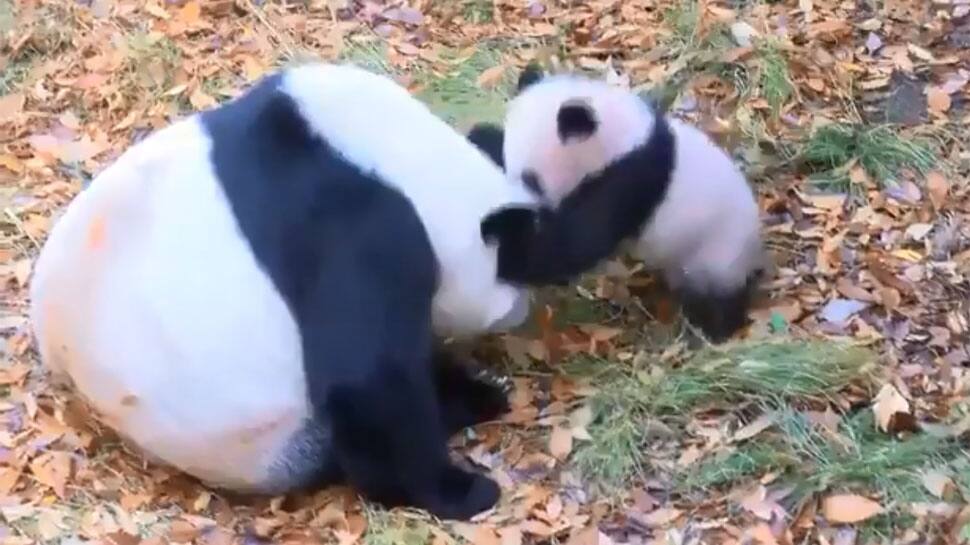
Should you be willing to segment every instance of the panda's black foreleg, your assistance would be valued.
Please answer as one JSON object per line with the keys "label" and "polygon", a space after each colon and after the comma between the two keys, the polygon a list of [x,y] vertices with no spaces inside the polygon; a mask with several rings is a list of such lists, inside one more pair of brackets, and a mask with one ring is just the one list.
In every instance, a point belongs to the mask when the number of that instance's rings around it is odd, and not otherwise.
{"label": "panda's black foreleg", "polygon": [[442,518],[466,519],[493,506],[501,493],[496,483],[487,477],[461,469],[450,460],[432,366],[431,295],[403,282],[408,289],[390,289],[387,282],[361,286],[366,270],[331,275],[303,310],[303,322],[309,332],[303,339],[308,385],[316,418],[330,426],[335,457],[346,482],[373,501],[390,506],[404,505],[422,508]]}
{"label": "panda's black foreleg", "polygon": [[452,435],[468,427],[497,419],[510,409],[506,393],[508,388],[489,376],[482,368],[472,364],[460,362],[454,354],[438,346],[433,355],[435,380],[443,425],[447,434]]}

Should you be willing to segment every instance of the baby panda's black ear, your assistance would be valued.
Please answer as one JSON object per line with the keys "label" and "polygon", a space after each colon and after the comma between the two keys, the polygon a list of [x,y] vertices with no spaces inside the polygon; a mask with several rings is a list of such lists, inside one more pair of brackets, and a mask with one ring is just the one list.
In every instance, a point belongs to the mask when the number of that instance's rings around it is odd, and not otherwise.
{"label": "baby panda's black ear", "polygon": [[518,94],[528,87],[538,82],[543,79],[545,75],[540,65],[534,61],[532,61],[524,68],[517,81],[516,94]]}
{"label": "baby panda's black ear", "polygon": [[563,144],[582,142],[592,136],[598,128],[598,121],[591,105],[585,100],[581,98],[575,98],[564,102],[560,107],[557,116],[557,129],[560,140]]}

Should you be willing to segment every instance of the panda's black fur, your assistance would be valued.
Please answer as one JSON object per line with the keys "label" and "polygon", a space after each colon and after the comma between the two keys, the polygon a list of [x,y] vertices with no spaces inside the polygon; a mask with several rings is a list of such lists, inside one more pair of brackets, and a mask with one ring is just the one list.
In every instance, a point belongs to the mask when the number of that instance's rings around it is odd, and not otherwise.
{"label": "panda's black fur", "polygon": [[[233,101],[173,123],[132,146],[67,207],[37,259],[31,284],[31,315],[42,361],[54,373],[68,376],[102,420],[153,458],[173,465],[213,485],[238,491],[277,494],[329,484],[348,483],[375,502],[424,508],[438,517],[464,519],[491,507],[499,499],[499,486],[486,476],[462,469],[450,459],[446,440],[462,428],[496,418],[509,409],[504,388],[446,348],[439,337],[455,321],[457,330],[473,332],[517,313],[518,290],[495,280],[495,251],[478,238],[479,218],[498,203],[525,202],[488,160],[396,83],[356,68],[309,64],[266,77]],[[397,145],[407,131],[423,131],[416,139]],[[447,153],[438,166],[429,159]]]}

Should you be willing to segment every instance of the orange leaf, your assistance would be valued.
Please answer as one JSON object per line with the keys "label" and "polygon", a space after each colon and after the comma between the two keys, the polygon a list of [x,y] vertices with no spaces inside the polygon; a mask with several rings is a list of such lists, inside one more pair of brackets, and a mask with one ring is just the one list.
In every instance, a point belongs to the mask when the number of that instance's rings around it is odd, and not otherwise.
{"label": "orange leaf", "polygon": [[462,523],[456,525],[455,528],[458,534],[473,545],[502,545],[500,538],[494,529],[491,526]]}
{"label": "orange leaf", "polygon": [[200,21],[201,9],[199,3],[195,1],[188,1],[179,11],[178,16],[178,20],[188,25],[196,24]]}
{"label": "orange leaf", "polygon": [[936,210],[940,210],[943,206],[949,190],[949,182],[940,171],[931,171],[926,178],[926,184],[930,200]]}
{"label": "orange leaf", "polygon": [[951,98],[946,92],[938,87],[932,87],[927,92],[927,105],[930,110],[936,113],[943,113],[949,110],[951,105]]}
{"label": "orange leaf", "polygon": [[482,72],[477,79],[478,86],[484,89],[494,88],[501,80],[505,73],[505,66],[501,64],[487,69]]}
{"label": "orange leaf", "polygon": [[550,453],[558,459],[562,460],[566,458],[572,450],[573,436],[572,431],[567,428],[558,426],[553,428],[549,441],[549,445]]}
{"label": "orange leaf", "polygon": [[0,97],[0,122],[6,121],[12,119],[22,111],[24,105],[25,99],[24,95],[19,93],[13,93]]}
{"label": "orange leaf", "polygon": [[40,483],[52,488],[59,498],[64,498],[66,485],[71,473],[71,455],[65,452],[48,452],[34,459],[30,465],[31,472]]}
{"label": "orange leaf", "polygon": [[823,501],[822,509],[824,517],[829,521],[835,523],[854,523],[866,520],[882,512],[883,508],[879,503],[861,496],[851,494],[830,496]]}

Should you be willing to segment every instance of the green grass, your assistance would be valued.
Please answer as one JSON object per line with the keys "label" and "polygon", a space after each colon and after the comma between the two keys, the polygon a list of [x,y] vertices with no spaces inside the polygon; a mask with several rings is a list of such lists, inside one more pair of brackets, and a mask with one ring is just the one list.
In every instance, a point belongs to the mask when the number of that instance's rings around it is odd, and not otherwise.
{"label": "green grass", "polygon": [[462,10],[463,17],[466,21],[473,24],[478,24],[491,23],[494,17],[492,0],[464,0]]}
{"label": "green grass", "polygon": [[927,141],[902,135],[890,126],[869,127],[846,124],[833,124],[818,128],[807,140],[800,152],[800,158],[813,174],[813,180],[823,188],[850,189],[848,167],[854,163],[860,165],[871,178],[881,185],[895,185],[901,172],[906,169],[923,176],[938,163],[938,158],[933,148]]}
{"label": "green grass", "polygon": [[[500,122],[504,115],[505,107],[515,83],[515,71],[511,68],[505,71],[497,85],[489,89],[484,89],[478,85],[478,77],[486,70],[502,63],[502,47],[498,44],[478,44],[469,57],[461,58],[456,50],[445,50],[442,54],[443,60],[451,66],[445,73],[434,73],[424,64],[416,64],[408,70],[410,75],[424,87],[416,96],[424,102],[438,115],[461,130],[466,129],[473,123],[481,121]],[[351,41],[341,56],[341,60],[352,62],[367,69],[386,75],[398,75],[399,71],[387,61],[387,45],[382,39],[375,39]]]}
{"label": "green grass", "polygon": [[[580,445],[576,451],[574,461],[580,472],[605,491],[618,491],[641,475],[644,468],[642,454],[651,422],[661,421],[669,429],[682,428],[692,412],[701,408],[719,408],[730,411],[740,406],[754,404],[765,405],[778,400],[811,400],[824,401],[851,382],[870,380],[874,362],[871,352],[861,348],[828,342],[798,341],[757,342],[705,348],[679,368],[654,371],[587,358],[582,358],[569,363],[566,368],[571,372],[589,377],[599,390],[591,400],[594,417],[590,432],[594,440]],[[739,459],[731,463],[742,469],[761,464],[768,453],[749,453],[751,460]]]}
{"label": "green grass", "polygon": [[337,59],[343,62],[351,62],[370,71],[384,75],[395,75],[397,71],[389,62],[387,53],[388,45],[385,41],[375,36],[362,37],[358,36],[348,41],[347,45]]}
{"label": "green grass", "polygon": [[515,83],[515,72],[511,69],[506,69],[497,84],[493,88],[485,89],[478,85],[478,78],[484,71],[497,66],[502,62],[502,53],[500,47],[495,44],[480,44],[469,58],[459,59],[454,52],[446,52],[443,57],[453,63],[448,73],[424,78],[425,88],[417,95],[424,101],[439,115],[460,129],[465,129],[472,123],[482,121],[500,122],[504,115],[505,107]]}
{"label": "green grass", "polygon": [[365,508],[365,514],[367,518],[367,529],[362,540],[365,545],[424,545],[431,542],[432,534],[431,528],[427,522],[421,519],[407,517],[397,513],[386,510],[378,506],[367,504]]}
{"label": "green grass", "polygon": [[759,84],[760,93],[772,109],[773,114],[777,115],[792,95],[795,89],[792,83],[788,63],[782,51],[770,41],[760,41],[757,48],[761,62]]}
{"label": "green grass", "polygon": [[784,403],[776,402],[764,408],[776,414],[777,428],[773,432],[763,434],[733,451],[708,459],[680,475],[680,486],[687,493],[708,493],[710,488],[737,484],[740,479],[776,472],[782,475],[776,486],[792,485],[794,491],[784,500],[792,507],[824,491],[875,493],[888,512],[866,523],[866,531],[875,536],[892,536],[896,529],[908,527],[906,508],[914,502],[938,502],[922,484],[922,474],[929,469],[941,470],[956,476],[957,486],[962,488],[959,475],[970,467],[970,458],[957,441],[924,433],[898,439],[876,430],[871,410],[863,410],[851,416],[842,416],[837,436],[824,432],[803,414]]}

